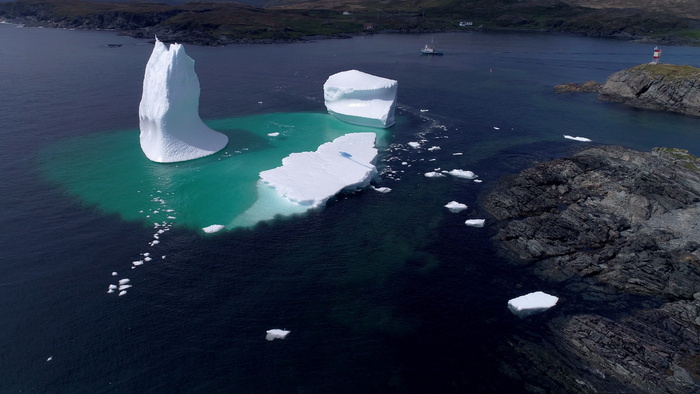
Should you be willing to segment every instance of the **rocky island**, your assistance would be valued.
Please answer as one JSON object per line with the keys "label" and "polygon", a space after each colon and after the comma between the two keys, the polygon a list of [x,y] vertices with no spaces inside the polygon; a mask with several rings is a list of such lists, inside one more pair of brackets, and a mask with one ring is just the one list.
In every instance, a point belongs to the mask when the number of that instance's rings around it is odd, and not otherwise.
{"label": "rocky island", "polygon": [[572,83],[558,85],[554,87],[555,92],[596,92],[600,100],[623,103],[638,108],[673,112],[700,117],[700,69],[686,65],[658,64],[643,64],[616,72],[609,76],[603,85],[593,81],[588,81],[582,84]]}
{"label": "rocky island", "polygon": [[484,205],[499,223],[494,239],[517,263],[530,265],[538,276],[569,293],[571,303],[579,302],[545,322],[549,334],[546,342],[535,345],[524,337],[516,337],[508,343],[515,351],[528,356],[529,367],[508,366],[513,375],[538,375],[543,387],[565,387],[567,392],[609,392],[686,393],[700,392],[700,242],[700,160],[680,149],[655,148],[650,154],[610,145],[585,149],[572,157],[543,163],[501,180],[485,198]]}

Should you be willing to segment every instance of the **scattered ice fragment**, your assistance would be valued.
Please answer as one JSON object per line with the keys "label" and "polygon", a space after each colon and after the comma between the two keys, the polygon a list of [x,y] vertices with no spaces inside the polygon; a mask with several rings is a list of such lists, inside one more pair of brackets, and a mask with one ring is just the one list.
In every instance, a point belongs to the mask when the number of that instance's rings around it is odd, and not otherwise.
{"label": "scattered ice fragment", "polygon": [[428,147],[428,151],[434,151],[439,150],[442,148],[438,146],[433,146],[429,148]]}
{"label": "scattered ice fragment", "polygon": [[112,276],[117,276],[118,274],[115,270],[113,273],[112,271]]}
{"label": "scattered ice fragment", "polygon": [[143,264],[144,263],[143,260],[137,260],[139,261],[134,261],[131,263],[135,266],[138,266]]}
{"label": "scattered ice fragment", "polygon": [[420,112],[427,112],[430,110],[426,109],[420,109]]}
{"label": "scattered ice fragment", "polygon": [[168,47],[156,38],[153,50],[146,66],[143,84],[142,98],[139,106],[140,130],[140,145],[145,155],[154,162],[166,163],[190,160],[210,155],[224,148],[228,142],[227,136],[206,126],[202,121],[198,112],[199,108],[200,86],[194,67],[194,60],[189,57],[181,44],[172,44]]}
{"label": "scattered ice fragment", "polygon": [[447,207],[450,211],[456,213],[464,210],[468,208],[466,204],[455,202],[457,201],[452,201],[448,203],[443,207]]}
{"label": "scattered ice fragment", "polygon": [[446,173],[458,178],[469,179],[474,179],[478,177],[479,176],[475,175],[472,171],[463,170],[459,169],[454,169]]}
{"label": "scattered ice fragment", "polygon": [[269,133],[266,135],[273,137],[279,136],[281,134],[278,132],[271,132],[273,133]]}
{"label": "scattered ice fragment", "polygon": [[394,115],[396,103],[397,87],[397,81],[372,75],[356,70],[348,70],[331,75],[323,85],[325,105],[330,114],[346,122],[366,126],[386,128],[391,126],[395,123]]}
{"label": "scattered ice fragment", "polygon": [[564,134],[564,138],[577,141],[584,142],[591,142],[592,140],[588,138],[584,137],[565,135]]}
{"label": "scattered ice fragment", "polygon": [[260,177],[262,182],[272,188],[281,196],[298,205],[310,208],[323,206],[329,198],[344,190],[356,190],[366,187],[377,172],[374,162],[378,151],[375,147],[376,134],[370,132],[346,134],[330,142],[322,144],[315,152],[307,152],[293,153],[282,160],[282,166],[268,170],[260,172]]}
{"label": "scattered ice fragment", "polygon": [[128,293],[127,292],[126,290],[122,290],[124,291],[120,291],[118,295],[118,296],[122,296]]}
{"label": "scattered ice fragment", "polygon": [[474,182],[476,183],[480,183],[483,181],[480,179],[474,179]]}
{"label": "scattered ice fragment", "polygon": [[148,262],[152,260],[152,258],[150,257],[145,257],[144,260],[144,262]]}
{"label": "scattered ice fragment", "polygon": [[408,145],[413,148],[416,149],[420,148],[420,146],[421,146],[419,142],[411,141],[413,142],[408,142]]}
{"label": "scattered ice fragment", "polygon": [[452,154],[455,156],[460,156],[464,154],[461,152],[456,152]]}
{"label": "scattered ice fragment", "polygon": [[284,339],[290,332],[290,331],[279,329],[272,329],[266,331],[267,335],[266,336],[267,341],[271,341],[275,339]]}
{"label": "scattered ice fragment", "polygon": [[500,130],[500,128],[495,126],[493,128],[496,130]]}
{"label": "scattered ice fragment", "polygon": [[132,285],[128,285],[128,284],[126,285],[121,285],[119,286],[119,290],[124,290],[129,288],[133,286]]}
{"label": "scattered ice fragment", "polygon": [[49,356],[46,361],[49,362],[47,361],[52,361],[52,356]]}
{"label": "scattered ice fragment", "polygon": [[110,284],[109,286],[109,290],[116,290],[117,288],[117,286],[113,284]]}
{"label": "scattered ice fragment", "polygon": [[121,285],[128,284],[130,281],[130,279],[126,278],[119,280],[119,284]]}
{"label": "scattered ice fragment", "polygon": [[445,177],[445,175],[439,172],[434,171],[432,172],[428,172],[424,174],[425,177],[432,178]]}
{"label": "scattered ice fragment", "polygon": [[512,299],[508,301],[508,307],[510,311],[521,318],[534,314],[543,312],[557,304],[558,297],[550,295],[541,291],[537,291]]}
{"label": "scattered ice fragment", "polygon": [[469,219],[465,221],[465,224],[470,227],[483,227],[485,222],[485,219]]}
{"label": "scattered ice fragment", "polygon": [[374,190],[380,193],[387,193],[391,191],[391,188],[387,187],[372,187]]}
{"label": "scattered ice fragment", "polygon": [[110,288],[107,292],[108,293],[114,293],[114,290]]}
{"label": "scattered ice fragment", "polygon": [[201,229],[206,233],[214,233],[219,231],[225,228],[225,226],[223,225],[214,224],[203,228]]}

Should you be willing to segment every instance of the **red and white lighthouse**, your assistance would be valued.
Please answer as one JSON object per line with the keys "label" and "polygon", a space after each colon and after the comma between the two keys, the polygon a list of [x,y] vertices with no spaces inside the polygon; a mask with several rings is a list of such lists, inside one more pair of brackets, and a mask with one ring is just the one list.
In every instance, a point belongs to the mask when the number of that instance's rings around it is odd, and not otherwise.
{"label": "red and white lighthouse", "polygon": [[661,50],[656,47],[654,48],[652,64],[657,64],[659,61]]}

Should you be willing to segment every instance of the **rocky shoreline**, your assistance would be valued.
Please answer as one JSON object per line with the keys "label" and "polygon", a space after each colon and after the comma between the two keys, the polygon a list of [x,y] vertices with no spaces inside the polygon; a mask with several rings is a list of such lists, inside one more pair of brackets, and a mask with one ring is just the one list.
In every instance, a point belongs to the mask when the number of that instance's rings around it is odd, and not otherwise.
{"label": "rocky shoreline", "polygon": [[[585,149],[572,157],[543,163],[501,180],[484,200],[484,206],[499,223],[494,240],[516,263],[532,265],[534,272],[546,281],[575,293],[594,307],[577,311],[572,307],[545,323],[549,334],[545,343],[535,347],[524,337],[515,337],[509,345],[518,353],[527,354],[535,369],[542,373],[542,387],[565,387],[567,392],[612,392],[679,393],[700,392],[700,242],[700,160],[679,149],[655,148],[651,154],[609,145]],[[509,365],[511,373],[520,377],[531,372],[516,365]],[[619,306],[615,313],[603,313],[596,310],[607,310],[615,302]],[[625,297],[632,297],[630,301],[619,301]]]}
{"label": "rocky shoreline", "polygon": [[598,93],[598,99],[606,101],[622,103],[638,108],[672,112],[695,116],[700,116],[700,69],[686,65],[682,66],[667,64],[644,64],[616,72],[609,76],[603,85],[595,81],[588,81],[581,84],[571,83],[556,85],[553,90],[558,93],[571,92],[581,92]]}

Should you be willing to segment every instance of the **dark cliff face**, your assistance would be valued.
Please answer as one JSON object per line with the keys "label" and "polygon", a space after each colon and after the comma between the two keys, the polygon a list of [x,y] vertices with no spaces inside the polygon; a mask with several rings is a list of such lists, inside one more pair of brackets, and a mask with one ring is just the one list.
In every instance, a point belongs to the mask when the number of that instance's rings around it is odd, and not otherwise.
{"label": "dark cliff face", "polygon": [[599,99],[623,103],[641,108],[675,112],[696,116],[700,116],[700,70],[690,66],[680,66],[664,64],[644,64],[612,74],[607,80],[600,90]]}
{"label": "dark cliff face", "polygon": [[[547,353],[534,356],[543,372],[578,364],[594,375],[573,372],[582,383],[579,392],[620,392],[618,387],[610,384],[623,384],[627,392],[700,393],[700,261],[700,160],[682,150],[658,148],[651,153],[639,152],[619,147],[594,147],[569,158],[543,163],[500,181],[484,200],[484,206],[499,222],[495,242],[510,251],[516,260],[530,264],[539,276],[568,289],[594,305],[590,310],[571,305],[570,313],[553,318],[548,324],[551,336],[541,351]],[[611,316],[590,312],[616,302],[624,295],[639,297],[633,302],[625,302],[618,308],[624,312]],[[529,345],[512,341],[517,352]],[[551,354],[564,354],[563,361]]]}

